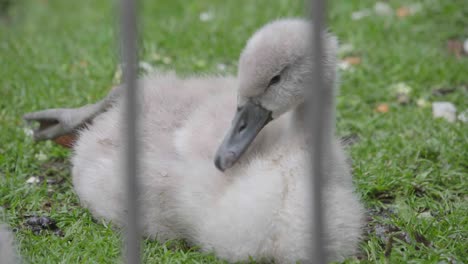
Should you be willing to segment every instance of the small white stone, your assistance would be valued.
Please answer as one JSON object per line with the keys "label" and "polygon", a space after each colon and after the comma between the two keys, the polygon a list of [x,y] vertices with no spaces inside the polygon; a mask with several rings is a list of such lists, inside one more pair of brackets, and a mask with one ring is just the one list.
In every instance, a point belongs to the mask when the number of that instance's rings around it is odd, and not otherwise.
{"label": "small white stone", "polygon": [[458,120],[464,123],[468,123],[468,109],[466,109],[458,115]]}
{"label": "small white stone", "polygon": [[39,183],[40,181],[41,180],[37,177],[33,176],[29,178],[26,182],[26,183],[31,184]]}
{"label": "small white stone", "polygon": [[122,80],[122,74],[123,76],[122,69],[122,65],[120,64],[118,65],[117,66],[117,67],[113,77],[113,82],[116,83],[120,83]]}
{"label": "small white stone", "polygon": [[172,61],[173,60],[169,57],[163,57],[162,62],[167,65],[168,63],[169,65]]}
{"label": "small white stone", "polygon": [[163,58],[162,57],[159,53],[154,53],[150,55],[150,58],[155,61],[159,61]]}
{"label": "small white stone", "polygon": [[356,11],[351,14],[351,19],[354,20],[359,20],[365,17],[367,17],[371,15],[371,10],[367,9],[363,9],[363,10]]}
{"label": "small white stone", "polygon": [[227,67],[225,64],[221,63],[219,63],[218,65],[217,63],[217,68],[218,70],[223,72],[226,71]]}
{"label": "small white stone", "polygon": [[349,43],[344,43],[346,44],[341,44],[339,47],[339,51],[337,52],[341,55],[345,55],[344,54],[350,53],[354,50],[354,46],[353,45]]}
{"label": "small white stone", "polygon": [[415,3],[408,6],[408,8],[409,10],[412,15],[417,13],[421,11],[423,7],[421,3]]}
{"label": "small white stone", "polygon": [[200,13],[199,17],[200,21],[207,22],[213,20],[214,16],[213,13],[209,12],[203,12],[201,13]]}
{"label": "small white stone", "polygon": [[32,137],[34,133],[32,129],[27,127],[25,127],[24,129],[23,127],[23,131],[26,136],[31,137]]}
{"label": "small white stone", "polygon": [[351,69],[351,64],[349,62],[345,61],[340,61],[338,64],[338,68],[343,71],[347,71]]}
{"label": "small white stone", "polygon": [[411,93],[412,89],[410,86],[405,83],[401,82],[394,85],[393,86],[394,91],[398,94],[400,94],[407,95]]}
{"label": "small white stone", "polygon": [[145,74],[146,73],[150,73],[154,71],[154,70],[153,66],[149,63],[144,61],[140,61],[139,64],[139,69],[143,70]]}
{"label": "small white stone", "polygon": [[40,152],[36,154],[35,157],[38,161],[43,161],[47,160],[47,155],[46,155],[42,152]]}
{"label": "small white stone", "polygon": [[377,15],[384,16],[389,16],[393,14],[394,12],[391,6],[388,4],[384,2],[376,2],[374,6],[374,10]]}
{"label": "small white stone", "polygon": [[465,40],[463,44],[463,48],[465,53],[468,54],[468,38],[466,39]]}
{"label": "small white stone", "polygon": [[450,122],[455,122],[456,120],[456,108],[452,103],[448,102],[433,102],[432,106],[433,116],[433,117],[438,118],[443,118]]}
{"label": "small white stone", "polygon": [[424,107],[428,106],[428,104],[427,100],[423,99],[425,98],[420,98],[418,99],[417,99],[416,103],[418,107],[424,108]]}
{"label": "small white stone", "polygon": [[194,61],[195,66],[196,66],[200,68],[205,68],[207,66],[207,62],[205,60],[201,59],[198,59]]}

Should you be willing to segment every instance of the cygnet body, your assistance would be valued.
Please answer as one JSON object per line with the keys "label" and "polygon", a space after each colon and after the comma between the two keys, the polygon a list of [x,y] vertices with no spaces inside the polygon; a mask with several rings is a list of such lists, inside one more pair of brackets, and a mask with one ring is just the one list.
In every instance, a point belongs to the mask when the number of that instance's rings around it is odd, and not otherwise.
{"label": "cygnet body", "polygon": [[21,263],[21,260],[17,254],[17,253],[14,241],[14,236],[12,232],[4,225],[0,223],[0,262],[3,263],[15,264],[16,263]]}
{"label": "cygnet body", "polygon": [[[154,74],[139,82],[140,127],[138,133],[140,168],[138,181],[141,228],[144,235],[163,241],[170,239],[184,239],[206,251],[232,262],[253,259],[274,260],[278,263],[312,262],[314,257],[309,255],[312,237],[318,233],[311,229],[312,214],[310,206],[309,145],[302,121],[304,97],[311,71],[308,44],[309,21],[300,19],[283,19],[268,24],[254,34],[241,54],[238,77],[196,77],[180,78],[173,74]],[[111,221],[120,227],[125,225],[125,179],[122,173],[123,143],[122,131],[126,123],[122,118],[123,104],[121,97],[107,111],[97,116],[89,127],[83,130],[74,148],[73,165],[73,183],[80,200],[96,217]],[[330,260],[340,260],[356,252],[363,222],[363,208],[354,192],[349,166],[340,144],[331,136],[323,155],[325,162],[324,204],[326,229],[321,231],[325,237],[324,244]],[[336,82],[336,39],[325,33],[324,42],[326,48],[325,63],[326,80],[331,86]]]}

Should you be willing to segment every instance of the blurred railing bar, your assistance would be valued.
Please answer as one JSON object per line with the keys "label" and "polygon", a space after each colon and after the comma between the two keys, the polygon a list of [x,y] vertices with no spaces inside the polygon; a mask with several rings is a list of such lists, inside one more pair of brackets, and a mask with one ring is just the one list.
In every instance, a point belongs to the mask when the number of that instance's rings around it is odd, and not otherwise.
{"label": "blurred railing bar", "polygon": [[138,193],[137,189],[138,155],[137,134],[138,124],[136,95],[137,91],[137,67],[138,63],[137,52],[137,25],[136,4],[137,0],[121,0],[120,10],[121,48],[123,75],[123,80],[126,90],[125,96],[126,102],[125,114],[122,117],[127,125],[125,131],[125,146],[123,155],[125,159],[123,163],[125,175],[127,178],[126,184],[127,190],[127,203],[126,207],[127,213],[127,222],[124,246],[124,257],[129,264],[136,264],[140,263],[140,244],[137,197]]}
{"label": "blurred railing bar", "polygon": [[327,82],[325,82],[323,58],[324,48],[324,43],[325,15],[326,11],[325,0],[310,0],[310,8],[311,21],[313,22],[311,38],[312,52],[312,60],[313,74],[310,81],[311,86],[307,95],[307,110],[304,116],[310,137],[311,157],[311,175],[310,184],[312,185],[310,197],[312,201],[312,229],[314,235],[311,242],[312,248],[311,254],[313,262],[319,264],[326,263],[326,253],[324,247],[324,217],[322,192],[323,180],[323,154],[326,150],[326,145],[328,134],[332,133],[329,129],[329,120],[326,119],[332,117],[327,115],[330,111],[329,107],[334,107],[328,103],[333,99],[329,98],[332,94],[332,87],[326,87]]}

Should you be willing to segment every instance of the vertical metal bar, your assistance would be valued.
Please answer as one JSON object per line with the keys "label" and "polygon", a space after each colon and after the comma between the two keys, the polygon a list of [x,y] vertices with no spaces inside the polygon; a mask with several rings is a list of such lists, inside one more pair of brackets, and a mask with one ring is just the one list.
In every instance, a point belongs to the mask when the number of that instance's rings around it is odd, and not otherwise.
{"label": "vertical metal bar", "polygon": [[326,263],[326,255],[324,247],[324,222],[322,190],[323,182],[323,153],[326,149],[327,133],[333,133],[327,130],[329,122],[326,118],[331,118],[328,114],[329,113],[327,107],[333,107],[328,105],[330,93],[333,87],[327,87],[324,77],[323,53],[325,16],[325,0],[311,0],[311,12],[313,29],[311,43],[313,50],[312,62],[313,70],[312,80],[307,99],[306,124],[311,137],[311,183],[312,215],[314,236],[311,242],[313,246],[311,254],[313,263]]}
{"label": "vertical metal bar", "polygon": [[123,67],[123,80],[126,87],[125,97],[126,99],[126,107],[124,117],[124,124],[127,124],[125,132],[125,146],[123,155],[125,155],[124,169],[126,177],[127,197],[127,218],[126,235],[124,245],[124,254],[128,264],[134,264],[140,263],[140,242],[139,238],[137,192],[138,150],[136,135],[138,125],[137,118],[137,104],[136,100],[137,84],[137,33],[136,10],[136,0],[122,0],[120,8],[121,22],[122,63]]}

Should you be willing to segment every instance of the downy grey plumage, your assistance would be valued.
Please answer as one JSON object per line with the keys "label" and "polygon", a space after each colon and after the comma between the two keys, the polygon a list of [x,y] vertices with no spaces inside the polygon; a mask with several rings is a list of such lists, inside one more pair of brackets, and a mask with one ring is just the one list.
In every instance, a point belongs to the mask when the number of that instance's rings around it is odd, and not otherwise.
{"label": "downy grey plumage", "polygon": [[[143,234],[162,241],[181,238],[228,261],[244,261],[250,258],[274,260],[278,263],[311,262],[314,256],[309,256],[311,237],[316,234],[311,228],[311,211],[307,194],[310,190],[308,170],[308,137],[304,130],[302,115],[305,93],[309,86],[307,81],[311,74],[310,55],[308,46],[309,22],[301,19],[281,19],[266,25],[253,35],[240,56],[238,77],[194,77],[180,78],[171,72],[151,75],[139,81],[139,115],[141,123],[138,139],[141,146],[139,184],[139,199]],[[125,226],[125,179],[121,172],[123,139],[121,133],[126,124],[122,118],[123,102],[120,96],[108,110],[95,118],[92,125],[82,131],[74,149],[73,164],[73,183],[83,205],[90,209],[95,217],[111,221],[119,226]],[[364,209],[354,191],[349,165],[338,141],[332,135],[323,156],[326,162],[323,191],[326,226],[324,244],[330,260],[339,260],[356,253],[363,223]],[[337,41],[333,35],[326,33],[324,41],[326,53],[324,57],[326,80],[333,87],[336,83],[336,57]],[[260,123],[243,119],[254,111]],[[231,128],[231,118],[235,114],[235,118]]]}

